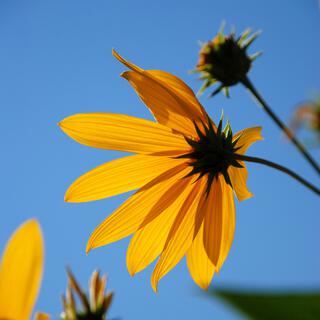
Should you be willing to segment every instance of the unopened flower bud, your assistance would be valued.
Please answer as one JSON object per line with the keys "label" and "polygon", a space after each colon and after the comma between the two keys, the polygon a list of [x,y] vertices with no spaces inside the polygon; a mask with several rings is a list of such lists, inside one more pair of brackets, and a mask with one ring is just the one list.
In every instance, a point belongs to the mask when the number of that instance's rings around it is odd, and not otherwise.
{"label": "unopened flower bud", "polygon": [[317,99],[312,100],[299,104],[292,117],[291,122],[290,129],[295,132],[302,127],[304,127],[313,133],[314,140],[313,138],[312,142],[312,146],[320,146],[320,97],[315,98]]}
{"label": "unopened flower bud", "polygon": [[[64,320],[80,320],[84,319],[89,320],[107,320],[107,313],[113,297],[113,293],[106,293],[106,276],[100,276],[99,271],[94,271],[89,282],[89,294],[87,295],[81,288],[71,271],[72,270],[67,269],[69,283],[66,291],[66,295],[62,297],[63,307],[63,311],[60,316]],[[80,308],[77,306],[75,296],[77,296],[81,304]]]}
{"label": "unopened flower bud", "polygon": [[213,95],[224,89],[227,96],[228,94],[228,88],[240,82],[245,78],[251,67],[253,61],[260,53],[249,56],[247,52],[248,48],[257,37],[259,34],[258,32],[251,35],[250,36],[251,30],[248,29],[237,38],[234,33],[225,36],[221,30],[214,39],[204,44],[200,51],[198,64],[195,71],[201,74],[200,79],[205,82],[199,92],[201,93],[214,84],[218,82],[221,83],[212,94]]}

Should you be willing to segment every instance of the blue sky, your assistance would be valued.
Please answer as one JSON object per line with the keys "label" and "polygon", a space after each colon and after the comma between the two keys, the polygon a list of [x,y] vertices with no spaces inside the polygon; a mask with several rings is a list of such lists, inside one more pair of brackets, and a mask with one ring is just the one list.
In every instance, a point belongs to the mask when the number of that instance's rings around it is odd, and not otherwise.
{"label": "blue sky", "polygon": [[[97,267],[109,275],[109,287],[116,292],[110,316],[125,319],[238,319],[233,313],[219,302],[206,299],[191,281],[184,260],[160,282],[159,294],[154,294],[150,286],[151,267],[131,279],[125,267],[125,254],[129,239],[96,250],[85,256],[85,246],[89,235],[96,226],[130,195],[126,194],[97,202],[82,204],[68,204],[63,202],[64,192],[77,177],[99,164],[124,155],[118,152],[93,149],[77,144],[62,133],[56,124],[63,118],[76,113],[100,111],[123,113],[150,119],[151,115],[126,82],[118,76],[125,68],[111,56],[111,49],[115,48],[124,56],[142,67],[169,71],[181,77],[196,91],[200,85],[195,76],[187,73],[195,66],[199,49],[198,40],[206,41],[213,37],[223,20],[240,31],[247,27],[263,30],[262,35],[252,47],[252,52],[263,49],[264,55],[255,62],[249,76],[282,119],[287,120],[297,103],[309,97],[319,88],[320,78],[319,68],[320,46],[319,40],[320,14],[317,1],[239,1],[126,1],[43,0],[17,1],[2,0],[0,4],[0,104],[2,120],[0,130],[2,144],[1,169],[1,205],[0,248],[2,248],[13,230],[27,218],[36,217],[42,225],[46,246],[46,261],[44,279],[36,308],[57,316],[61,310],[60,297],[66,285],[65,266],[70,265],[84,286],[93,269]],[[219,275],[213,280],[212,287],[218,288],[226,286],[276,289],[311,288],[320,287],[319,231],[319,200],[315,195],[283,174],[255,164],[249,164],[249,186],[255,195],[252,199],[237,204],[237,228],[234,242],[228,258]],[[210,100],[203,96],[201,101],[215,120],[223,109],[226,117],[230,119],[234,131],[251,126],[262,125],[265,140],[253,146],[248,154],[263,157],[288,166],[318,185],[320,180],[305,161],[285,139],[242,87],[236,87],[231,90],[232,99],[227,100],[222,95]],[[319,160],[319,150],[312,150],[313,156]]]}

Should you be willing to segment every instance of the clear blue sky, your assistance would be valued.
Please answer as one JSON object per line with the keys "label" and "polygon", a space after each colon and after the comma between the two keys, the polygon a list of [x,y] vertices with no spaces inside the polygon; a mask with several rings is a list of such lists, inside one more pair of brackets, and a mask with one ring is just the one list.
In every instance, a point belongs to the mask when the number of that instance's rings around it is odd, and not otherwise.
{"label": "clear blue sky", "polygon": [[[2,0],[0,4],[0,42],[1,174],[1,202],[0,249],[15,228],[26,219],[32,217],[39,219],[45,235],[46,253],[45,272],[37,308],[57,316],[60,311],[60,296],[66,285],[65,266],[70,265],[84,286],[93,269],[98,267],[109,275],[110,281],[109,287],[116,292],[110,316],[125,319],[238,319],[233,313],[219,302],[203,298],[189,276],[184,260],[160,282],[159,295],[154,294],[149,283],[152,267],[131,279],[126,269],[125,258],[128,239],[96,250],[85,256],[85,246],[90,232],[126,198],[128,194],[92,203],[82,204],[68,204],[63,202],[64,192],[76,178],[97,165],[123,155],[116,152],[93,149],[77,144],[62,133],[56,124],[65,117],[76,113],[100,111],[123,113],[151,119],[150,114],[127,83],[118,76],[125,68],[110,55],[113,47],[126,57],[144,68],[162,69],[180,76],[196,91],[201,84],[188,71],[194,67],[199,49],[198,40],[208,41],[215,33],[223,20],[240,31],[247,27],[263,30],[263,34],[254,44],[252,50],[264,50],[264,55],[256,61],[250,77],[283,120],[287,120],[295,105],[320,88],[320,14],[317,1],[236,1],[151,1],[147,0],[125,1],[44,0],[24,1]],[[319,229],[320,221],[319,198],[286,176],[254,164],[249,164],[249,186],[256,196],[237,205],[237,228],[234,242],[226,263],[211,285],[216,288],[227,286],[254,288],[312,288],[320,286]],[[319,185],[319,179],[293,147],[286,142],[277,129],[241,87],[231,89],[232,99],[228,100],[222,96],[209,100],[204,96],[200,100],[215,118],[223,108],[235,131],[249,126],[262,125],[265,140],[256,144],[249,153],[285,164]],[[313,150],[314,158],[320,159],[320,150]]]}

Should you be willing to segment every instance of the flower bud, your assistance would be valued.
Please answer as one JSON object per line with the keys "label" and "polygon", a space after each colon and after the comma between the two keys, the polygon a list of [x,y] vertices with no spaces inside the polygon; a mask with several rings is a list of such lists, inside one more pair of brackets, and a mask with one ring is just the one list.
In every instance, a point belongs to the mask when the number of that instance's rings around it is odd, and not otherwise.
{"label": "flower bud", "polygon": [[213,95],[219,92],[223,89],[228,97],[228,88],[240,82],[245,78],[251,67],[253,61],[260,53],[249,56],[247,52],[248,48],[257,37],[259,34],[258,32],[251,35],[250,36],[251,30],[248,29],[240,35],[240,36],[237,40],[234,33],[225,36],[221,30],[214,39],[203,45],[200,51],[198,64],[197,64],[195,72],[198,72],[202,76],[199,78],[205,82],[200,90],[200,94],[213,84],[220,82],[218,88],[210,95]]}
{"label": "flower bud", "polygon": [[[113,293],[106,293],[106,276],[100,276],[99,271],[94,271],[89,283],[89,294],[87,295],[81,288],[71,271],[72,270],[67,269],[69,283],[66,291],[66,295],[62,297],[63,307],[64,309],[60,317],[64,320],[80,320],[84,319],[105,320],[113,297]],[[81,304],[80,308],[77,307],[75,296],[77,296]]]}
{"label": "flower bud", "polygon": [[317,99],[312,100],[299,104],[293,115],[291,120],[290,129],[295,132],[302,127],[304,127],[313,133],[314,138],[313,146],[320,146],[320,97],[315,98]]}

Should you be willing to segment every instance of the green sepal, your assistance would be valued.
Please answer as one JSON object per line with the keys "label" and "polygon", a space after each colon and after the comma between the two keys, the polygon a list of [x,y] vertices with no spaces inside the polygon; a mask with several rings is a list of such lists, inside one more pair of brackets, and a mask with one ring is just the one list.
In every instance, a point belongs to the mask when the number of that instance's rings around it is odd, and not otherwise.
{"label": "green sepal", "polygon": [[224,170],[221,172],[224,177],[226,183],[232,187],[230,188],[233,188],[230,177],[227,171],[225,170]]}

